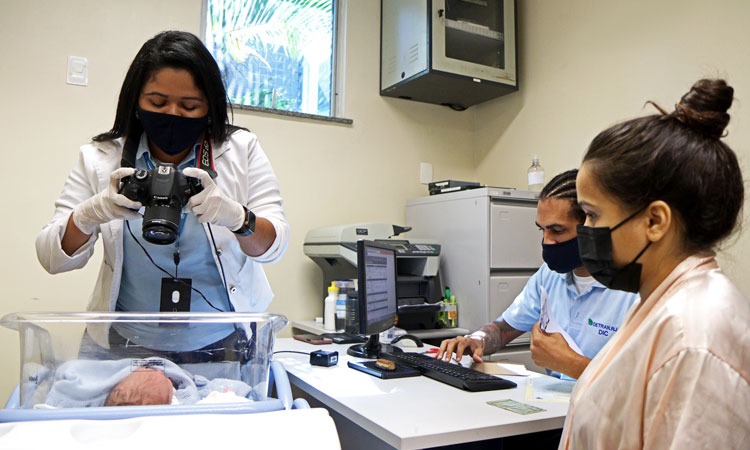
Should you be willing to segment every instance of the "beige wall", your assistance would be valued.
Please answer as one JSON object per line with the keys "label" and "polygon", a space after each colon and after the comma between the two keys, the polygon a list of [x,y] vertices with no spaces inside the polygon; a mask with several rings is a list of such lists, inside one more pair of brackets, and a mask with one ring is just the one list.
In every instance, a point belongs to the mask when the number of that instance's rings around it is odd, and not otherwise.
{"label": "beige wall", "polygon": [[[235,122],[256,131],[279,177],[293,234],[288,253],[282,261],[266,269],[277,296],[270,309],[294,320],[308,320],[322,312],[322,278],[318,267],[302,253],[305,232],[319,226],[365,221],[403,223],[405,199],[426,194],[426,189],[418,183],[420,161],[434,164],[434,177],[473,180],[492,185],[523,187],[531,154],[538,153],[549,175],[577,165],[587,144],[597,131],[617,120],[641,114],[644,100],[652,99],[669,108],[699,76],[726,76],[737,90],[727,142],[737,150],[743,163],[748,160],[750,125],[742,103],[750,94],[746,73],[750,73],[750,60],[744,47],[749,41],[750,7],[742,0],[711,2],[692,0],[630,1],[600,0],[518,0],[520,91],[460,113],[436,106],[378,96],[379,4],[378,0],[348,0],[345,113],[355,124],[348,126],[235,111]],[[0,126],[5,158],[0,194],[3,210],[0,246],[3,252],[1,278],[4,290],[0,313],[33,310],[79,310],[85,307],[101,257],[100,251],[84,270],[52,276],[43,271],[35,258],[34,236],[47,221],[80,144],[111,126],[117,95],[126,68],[142,42],[165,28],[200,32],[200,0],[67,0],[1,0],[0,29]],[[18,381],[18,335],[0,328],[0,399],[4,398]],[[90,66],[89,85],[83,88],[64,83],[67,56],[87,56]],[[750,292],[748,282],[738,276],[748,269],[742,254],[750,246],[743,236],[724,258],[744,291]]]}

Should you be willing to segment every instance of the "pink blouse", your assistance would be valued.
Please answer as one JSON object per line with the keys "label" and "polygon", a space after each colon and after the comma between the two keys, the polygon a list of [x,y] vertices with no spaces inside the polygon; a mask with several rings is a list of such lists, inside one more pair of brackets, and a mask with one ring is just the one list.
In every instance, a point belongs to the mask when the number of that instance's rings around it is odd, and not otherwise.
{"label": "pink blouse", "polygon": [[679,264],[646,301],[633,307],[619,331],[591,362],[575,385],[559,449],[723,449],[750,449],[750,303],[720,269],[712,253],[690,256]]}

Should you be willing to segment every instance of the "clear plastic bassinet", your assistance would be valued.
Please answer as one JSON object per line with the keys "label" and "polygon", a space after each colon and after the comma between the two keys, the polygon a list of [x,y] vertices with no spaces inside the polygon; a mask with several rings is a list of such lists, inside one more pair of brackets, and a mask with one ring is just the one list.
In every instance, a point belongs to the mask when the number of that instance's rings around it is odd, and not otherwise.
{"label": "clear plastic bassinet", "polygon": [[[58,418],[118,418],[148,415],[202,413],[240,413],[293,408],[293,403],[286,373],[280,363],[272,363],[272,352],[276,334],[288,323],[285,316],[262,313],[164,313],[29,312],[9,314],[0,319],[0,325],[17,330],[20,338],[20,369],[18,386],[0,415],[0,421],[29,420],[44,420]],[[105,399],[118,383],[135,371],[159,371],[171,381],[174,391],[170,404],[142,406],[104,406]],[[211,336],[226,334],[219,346],[191,349],[188,342],[204,333]],[[139,333],[160,337],[146,346],[139,343]]]}

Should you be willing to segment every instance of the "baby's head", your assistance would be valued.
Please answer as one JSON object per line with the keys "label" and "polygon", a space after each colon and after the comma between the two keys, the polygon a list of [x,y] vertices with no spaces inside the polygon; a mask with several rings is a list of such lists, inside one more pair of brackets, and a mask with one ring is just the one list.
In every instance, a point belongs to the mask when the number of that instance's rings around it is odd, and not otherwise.
{"label": "baby's head", "polygon": [[172,383],[162,370],[146,369],[140,369],[133,372],[115,386],[108,395],[103,406],[161,405],[166,404],[170,404],[173,396],[173,387]]}

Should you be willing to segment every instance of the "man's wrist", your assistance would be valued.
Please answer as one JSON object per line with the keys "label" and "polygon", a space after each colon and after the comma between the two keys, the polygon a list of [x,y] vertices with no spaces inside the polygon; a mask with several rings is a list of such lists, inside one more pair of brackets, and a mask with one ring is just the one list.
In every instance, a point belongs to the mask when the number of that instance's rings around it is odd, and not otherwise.
{"label": "man's wrist", "polygon": [[482,347],[485,347],[487,334],[484,330],[478,330],[468,335],[463,336],[469,339],[478,341],[481,343]]}

